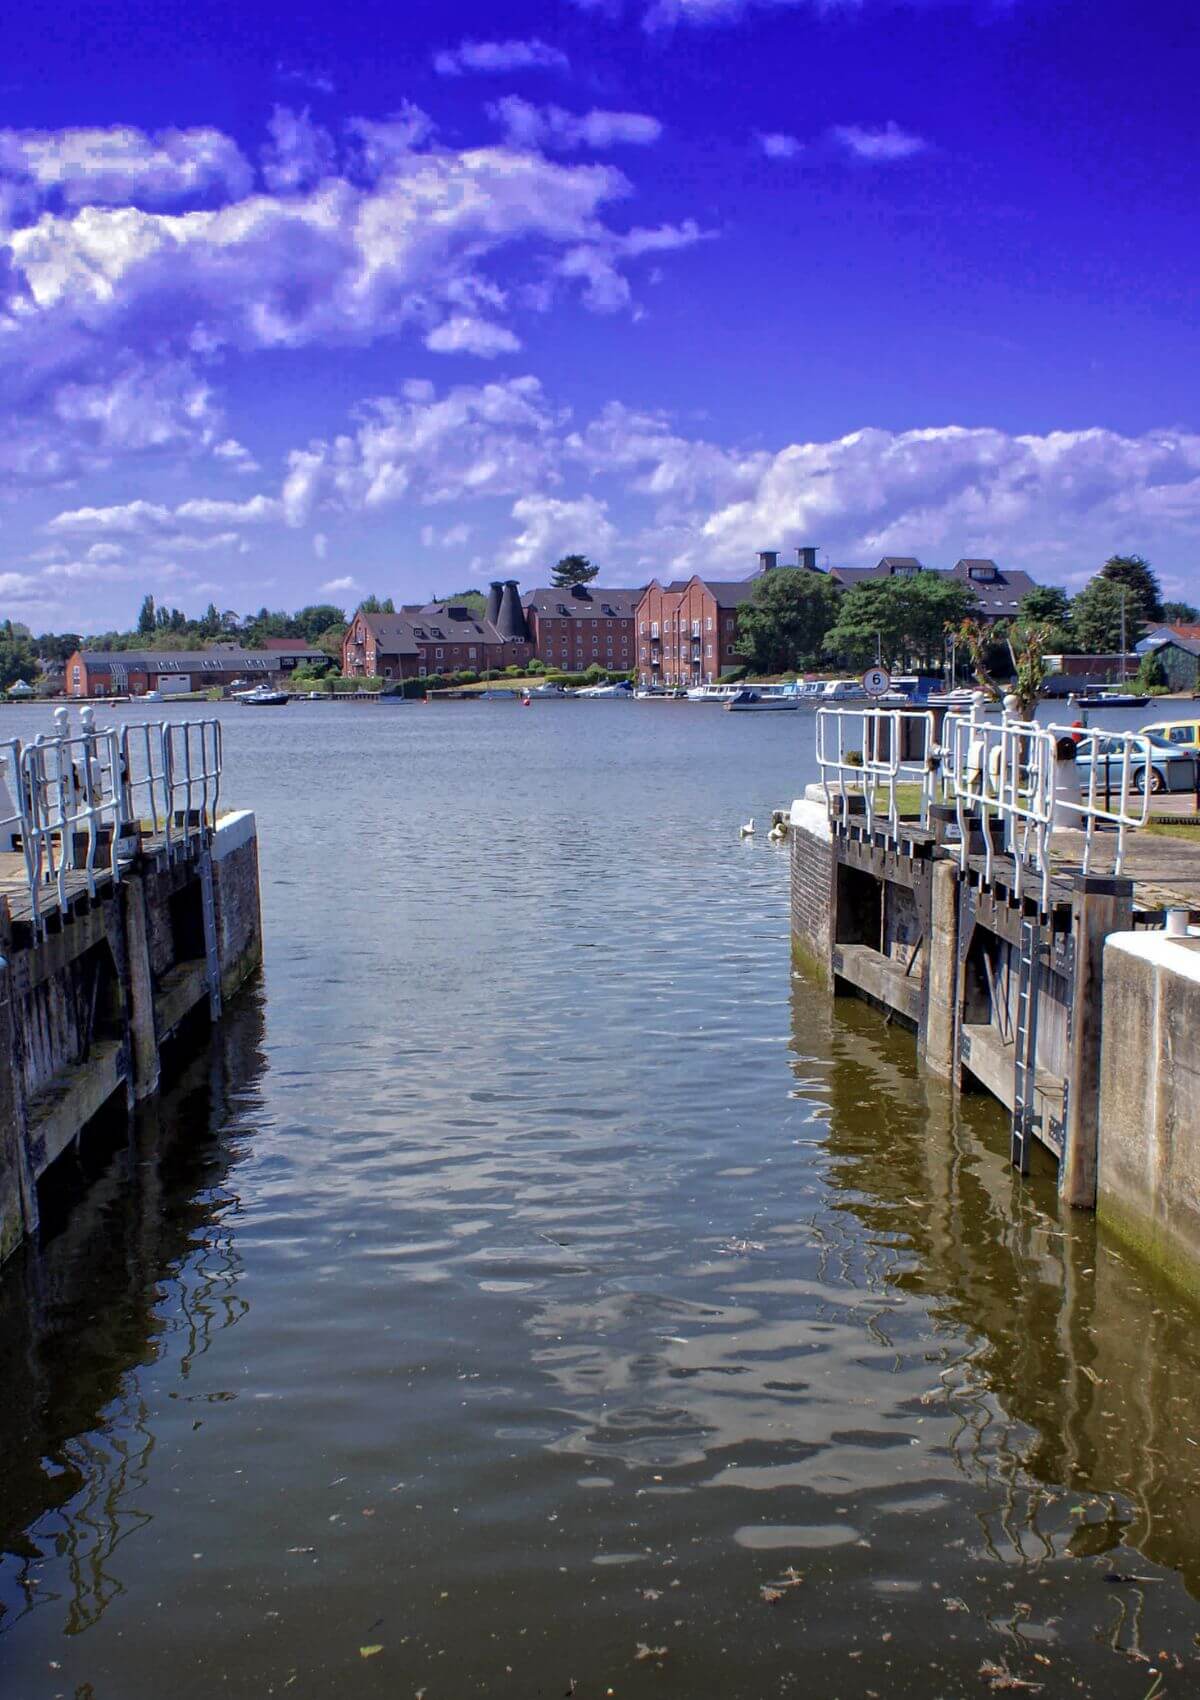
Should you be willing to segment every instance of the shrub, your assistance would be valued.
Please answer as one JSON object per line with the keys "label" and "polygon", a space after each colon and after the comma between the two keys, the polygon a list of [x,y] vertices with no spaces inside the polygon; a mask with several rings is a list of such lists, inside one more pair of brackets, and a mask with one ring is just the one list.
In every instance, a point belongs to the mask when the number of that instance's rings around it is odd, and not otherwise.
{"label": "shrub", "polygon": [[515,664],[510,664],[504,670],[505,675],[511,677],[518,677],[522,675],[522,668]]}
{"label": "shrub", "polygon": [[530,675],[540,675],[546,672],[546,666],[541,660],[535,658],[528,663],[527,672]]}
{"label": "shrub", "polygon": [[473,684],[477,682],[479,676],[476,670],[472,669],[463,669],[453,673],[453,682],[457,685]]}
{"label": "shrub", "polygon": [[485,682],[491,682],[502,676],[497,669],[485,669],[480,675],[480,679]]}

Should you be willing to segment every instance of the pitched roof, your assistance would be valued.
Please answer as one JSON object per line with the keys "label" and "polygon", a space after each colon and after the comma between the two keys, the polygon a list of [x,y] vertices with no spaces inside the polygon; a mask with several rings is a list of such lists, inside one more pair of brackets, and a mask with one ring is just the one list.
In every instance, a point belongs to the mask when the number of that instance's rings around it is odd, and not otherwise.
{"label": "pitched roof", "polygon": [[369,625],[378,645],[387,653],[417,655],[421,643],[445,644],[451,643],[499,646],[509,640],[491,623],[461,604],[430,603],[422,605],[404,605],[400,613],[393,615],[358,611],[348,627],[348,635],[352,635],[356,621],[360,618]]}
{"label": "pitched roof", "polygon": [[717,581],[702,577],[701,581],[713,596],[719,608],[737,607],[752,597],[763,575],[759,574],[749,580],[733,581]]}
{"label": "pitched roof", "polygon": [[612,588],[588,585],[568,587],[535,589],[524,596],[523,603],[526,610],[542,616],[580,620],[607,618],[631,618],[643,594],[643,589]]}
{"label": "pitched roof", "polygon": [[982,613],[993,619],[1015,615],[1024,596],[1038,587],[1037,582],[1025,571],[1001,568],[990,558],[961,558],[949,569],[924,568],[916,557],[884,556],[874,567],[836,567],[831,570],[831,579],[847,588],[865,582],[881,580],[894,576],[917,576],[915,571],[968,584],[976,596]]}
{"label": "pitched roof", "polygon": [[106,652],[83,649],[79,653],[90,672],[111,672],[114,666],[136,672],[178,673],[279,671],[283,657],[279,652],[230,648],[220,648],[200,651],[142,651],[138,650]]}

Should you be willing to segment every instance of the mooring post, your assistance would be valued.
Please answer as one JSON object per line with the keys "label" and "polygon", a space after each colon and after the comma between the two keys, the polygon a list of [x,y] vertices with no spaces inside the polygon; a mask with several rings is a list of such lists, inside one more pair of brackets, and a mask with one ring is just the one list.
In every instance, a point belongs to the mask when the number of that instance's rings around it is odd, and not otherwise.
{"label": "mooring post", "polygon": [[959,871],[956,862],[946,857],[936,857],[930,866],[930,906],[922,1033],[924,1056],[929,1067],[942,1078],[950,1079],[954,1076],[957,1054]]}
{"label": "mooring post", "polygon": [[1059,1172],[1059,1192],[1065,1203],[1078,1208],[1094,1208],[1096,1201],[1104,941],[1110,933],[1132,929],[1133,881],[1125,877],[1075,875],[1072,914],[1073,974],[1068,1019],[1068,1060],[1064,1122],[1064,1146]]}
{"label": "mooring post", "polygon": [[128,876],[122,886],[129,984],[128,1004],[134,1099],[141,1100],[157,1092],[160,1076],[159,1051],[155,1017],[153,980],[150,957],[144,877],[138,874]]}
{"label": "mooring post", "polygon": [[28,1123],[15,1012],[12,999],[12,978],[9,962],[10,941],[5,916],[0,917],[0,1107],[0,1263],[13,1251],[23,1238],[35,1234],[39,1223],[38,1196],[28,1150]]}

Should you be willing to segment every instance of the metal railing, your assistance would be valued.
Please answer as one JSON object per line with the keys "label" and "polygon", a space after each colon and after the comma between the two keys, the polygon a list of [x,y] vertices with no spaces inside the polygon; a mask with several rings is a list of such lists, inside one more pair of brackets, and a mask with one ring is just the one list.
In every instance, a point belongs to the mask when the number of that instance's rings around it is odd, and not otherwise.
{"label": "metal railing", "polygon": [[163,842],[169,859],[190,839],[207,834],[215,824],[220,795],[222,748],[219,720],[130,724],[122,729],[95,727],[93,710],[87,706],[80,713],[80,731],[71,733],[68,709],[55,711],[56,731],[23,745],[18,738],[0,743],[0,850],[22,852],[35,932],[44,933],[48,915],[65,911],[79,884],[69,876],[81,874],[89,896],[95,897],[101,873],[117,884],[121,877],[121,843],[137,837],[143,822]]}
{"label": "metal railing", "polygon": [[977,821],[982,830],[985,884],[992,883],[996,847],[991,826],[993,819],[1001,823],[1003,851],[1014,860],[1014,896],[1020,901],[1029,874],[1038,880],[1041,906],[1048,907],[1050,870],[1049,841],[1054,809],[1055,779],[1055,740],[1049,729],[1005,716],[1000,722],[984,721],[973,707],[969,715],[947,714],[943,727],[943,769],[949,797],[956,807],[960,867],[965,873],[970,853],[972,825]]}
{"label": "metal railing", "polygon": [[939,753],[934,736],[934,717],[932,712],[867,706],[858,708],[821,707],[817,711],[817,758],[828,806],[837,812],[841,825],[846,826],[862,799],[861,813],[870,834],[882,828],[896,838],[900,829],[899,787],[916,785],[919,792],[919,822],[928,825],[930,804],[936,799]]}
{"label": "metal railing", "polygon": [[1037,883],[1040,907],[1049,908],[1052,834],[1067,827],[1082,833],[1081,872],[1090,873],[1099,835],[1113,849],[1111,873],[1121,874],[1128,830],[1147,824],[1152,770],[1150,741],[1144,734],[1022,722],[1006,713],[1000,721],[985,721],[974,706],[969,714],[947,714],[942,731],[942,770],[949,798],[955,804],[959,834],[959,865],[965,872],[970,854],[972,825],[981,828],[984,882],[991,883],[997,851],[992,823],[999,822],[1002,852],[1013,861],[1013,895],[1020,900],[1030,879]]}

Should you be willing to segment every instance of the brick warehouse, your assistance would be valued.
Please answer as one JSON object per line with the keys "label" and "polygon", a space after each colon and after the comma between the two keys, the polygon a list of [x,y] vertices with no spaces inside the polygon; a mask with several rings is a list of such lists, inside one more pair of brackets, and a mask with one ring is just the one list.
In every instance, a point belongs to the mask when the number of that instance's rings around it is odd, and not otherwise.
{"label": "brick warehouse", "polygon": [[[759,575],[744,581],[719,581],[696,575],[685,581],[676,581],[664,586],[653,580],[641,596],[637,609],[637,668],[639,683],[679,687],[717,682],[723,672],[739,665],[736,647],[739,607],[753,596]],[[759,555],[760,571],[770,571],[777,563],[777,552],[765,551]]]}
{"label": "brick warehouse", "polygon": [[525,666],[534,654],[515,580],[491,585],[486,614],[478,617],[469,606],[444,602],[403,606],[397,615],[357,610],[343,639],[342,670],[345,676],[379,677],[394,680],[465,670],[502,670],[510,665]]}
{"label": "brick warehouse", "polygon": [[636,608],[644,593],[641,589],[615,589],[585,585],[538,589],[524,596],[524,609],[537,657],[548,665],[567,671],[583,672],[594,663],[612,671],[630,671],[635,665]]}

